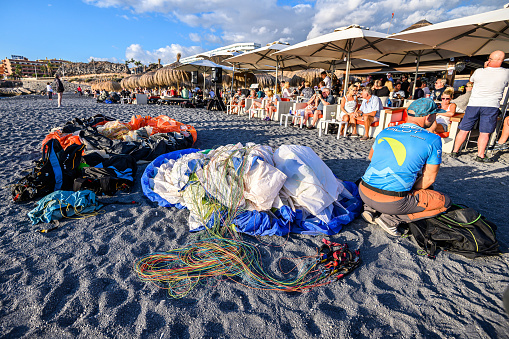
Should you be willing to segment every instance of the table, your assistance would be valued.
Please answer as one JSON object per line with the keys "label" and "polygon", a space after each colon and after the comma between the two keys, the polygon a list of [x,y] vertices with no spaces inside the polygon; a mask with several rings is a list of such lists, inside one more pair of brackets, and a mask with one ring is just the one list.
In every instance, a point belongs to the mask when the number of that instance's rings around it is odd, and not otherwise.
{"label": "table", "polygon": [[[324,123],[325,125],[325,134],[327,134],[329,124],[338,124],[338,132],[337,139],[339,139],[340,135],[341,128],[343,125],[347,125],[347,123],[346,121],[330,120],[320,120],[319,125],[319,137],[323,136],[322,135],[322,127]],[[347,126],[344,127],[344,132],[343,136],[346,137],[347,130]]]}

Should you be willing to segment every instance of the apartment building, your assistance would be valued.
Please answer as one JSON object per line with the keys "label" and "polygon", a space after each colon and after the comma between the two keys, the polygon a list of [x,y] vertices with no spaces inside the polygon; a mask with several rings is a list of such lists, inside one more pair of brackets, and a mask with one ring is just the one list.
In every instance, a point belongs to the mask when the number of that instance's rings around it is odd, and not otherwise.
{"label": "apartment building", "polygon": [[11,55],[11,58],[6,58],[2,60],[2,64],[0,68],[0,74],[2,74],[6,77],[16,76],[17,77],[52,76],[54,75],[56,71],[63,63],[67,63],[68,61],[57,59],[48,59],[32,61],[23,56]]}

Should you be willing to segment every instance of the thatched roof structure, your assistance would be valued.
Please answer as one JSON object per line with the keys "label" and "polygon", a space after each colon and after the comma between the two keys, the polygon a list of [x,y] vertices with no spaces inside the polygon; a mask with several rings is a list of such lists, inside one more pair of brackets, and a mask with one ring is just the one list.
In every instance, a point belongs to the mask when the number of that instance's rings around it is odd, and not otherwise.
{"label": "thatched roof structure", "polygon": [[265,73],[259,73],[261,74],[256,74],[256,81],[259,85],[261,88],[272,87],[275,85],[275,77]]}
{"label": "thatched roof structure", "polygon": [[105,90],[109,92],[114,91],[119,91],[123,90],[121,84],[115,81],[107,81],[103,82],[95,82],[91,87],[92,90]]}
{"label": "thatched roof structure", "polygon": [[[234,77],[234,88],[240,88],[249,87],[252,83],[257,83],[257,78],[254,74],[246,72],[235,72]],[[223,74],[222,81],[223,79],[222,83],[223,87],[229,88],[230,87],[232,82],[232,78],[231,75],[227,74]]]}
{"label": "thatched roof structure", "polygon": [[156,86],[154,75],[157,72],[155,71],[151,71],[141,75],[139,80],[141,87],[152,88]]}
{"label": "thatched roof structure", "polygon": [[121,81],[121,85],[123,88],[130,89],[134,89],[138,87],[141,87],[140,81],[141,75],[135,75],[125,78]]}
{"label": "thatched roof structure", "polygon": [[418,28],[428,26],[433,24],[426,20],[421,20],[417,22],[401,31],[402,32],[408,31],[411,30]]}
{"label": "thatched roof structure", "polygon": [[177,62],[172,64],[159,69],[155,72],[154,77],[154,86],[169,86],[174,85],[176,86],[185,83],[189,83],[191,79],[189,72],[182,71],[173,69],[181,63]]}

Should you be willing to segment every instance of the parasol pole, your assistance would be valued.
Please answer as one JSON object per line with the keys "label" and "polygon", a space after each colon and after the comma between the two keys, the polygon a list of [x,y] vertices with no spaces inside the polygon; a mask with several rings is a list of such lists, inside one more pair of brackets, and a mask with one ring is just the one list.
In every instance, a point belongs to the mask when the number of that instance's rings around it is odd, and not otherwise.
{"label": "parasol pole", "polygon": [[233,63],[233,70],[232,77],[231,92],[231,97],[233,97],[233,93],[234,79],[235,67],[235,63]]}
{"label": "parasol pole", "polygon": [[277,55],[276,60],[276,76],[275,81],[274,94],[277,94],[277,90],[278,76],[278,68],[279,62],[279,58]]}
{"label": "parasol pole", "polygon": [[351,61],[350,57],[351,51],[351,47],[349,43],[347,43],[348,47],[347,56],[347,62],[345,75],[344,84],[343,96],[345,96],[346,97],[349,79],[350,74],[350,65]]}
{"label": "parasol pole", "polygon": [[423,51],[419,51],[417,58],[416,66],[416,70],[414,80],[413,89],[411,95],[412,97],[412,99],[415,92],[416,86],[416,82],[418,74],[420,59],[422,52]]}

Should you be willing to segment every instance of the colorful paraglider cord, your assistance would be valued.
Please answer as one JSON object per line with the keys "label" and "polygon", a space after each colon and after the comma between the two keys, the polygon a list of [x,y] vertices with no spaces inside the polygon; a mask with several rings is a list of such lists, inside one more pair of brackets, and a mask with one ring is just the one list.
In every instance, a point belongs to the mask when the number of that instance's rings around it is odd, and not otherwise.
{"label": "colorful paraglider cord", "polygon": [[323,238],[323,245],[319,247],[316,255],[308,257],[298,268],[297,277],[284,280],[280,280],[266,273],[261,263],[261,254],[256,245],[241,240],[211,237],[193,242],[181,248],[161,253],[154,253],[141,259],[134,264],[134,269],[142,280],[150,282],[161,288],[168,290],[169,295],[174,298],[182,298],[191,292],[197,285],[207,283],[203,280],[214,278],[221,281],[226,279],[253,289],[293,292],[304,291],[314,287],[327,285],[344,277],[360,265],[359,251],[349,251],[347,244],[333,243]]}

